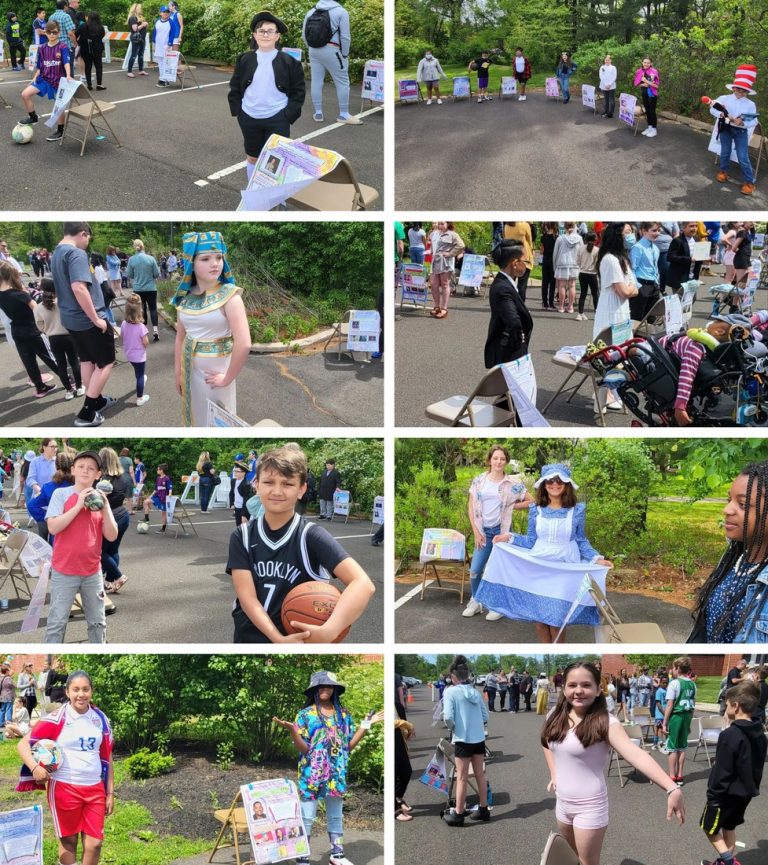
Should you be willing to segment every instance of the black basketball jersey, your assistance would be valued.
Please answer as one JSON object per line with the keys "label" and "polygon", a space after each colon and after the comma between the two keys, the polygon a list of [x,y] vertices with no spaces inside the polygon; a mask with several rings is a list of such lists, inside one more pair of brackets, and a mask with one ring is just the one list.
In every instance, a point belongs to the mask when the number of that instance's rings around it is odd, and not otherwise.
{"label": "black basketball jersey", "polygon": [[[284,599],[293,588],[309,581],[329,582],[337,565],[349,556],[343,547],[323,528],[296,514],[288,524],[277,532],[272,532],[266,524],[262,516],[238,527],[231,536],[227,570],[230,574],[233,569],[250,570],[258,600],[280,632],[285,634],[280,615]],[[235,599],[233,614],[240,610],[239,600]]]}

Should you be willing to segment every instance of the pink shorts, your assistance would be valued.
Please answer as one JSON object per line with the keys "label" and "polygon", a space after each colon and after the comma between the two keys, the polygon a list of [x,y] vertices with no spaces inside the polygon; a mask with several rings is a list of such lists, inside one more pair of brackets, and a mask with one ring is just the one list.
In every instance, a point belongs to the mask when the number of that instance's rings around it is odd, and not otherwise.
{"label": "pink shorts", "polygon": [[48,783],[47,794],[55,832],[59,838],[76,835],[82,832],[93,838],[103,840],[106,803],[105,787],[101,782],[88,786],[79,786],[56,780],[53,776]]}
{"label": "pink shorts", "polygon": [[560,822],[581,829],[599,829],[607,827],[609,822],[608,800],[606,795],[590,799],[575,801],[562,799],[558,797],[556,801],[556,819]]}

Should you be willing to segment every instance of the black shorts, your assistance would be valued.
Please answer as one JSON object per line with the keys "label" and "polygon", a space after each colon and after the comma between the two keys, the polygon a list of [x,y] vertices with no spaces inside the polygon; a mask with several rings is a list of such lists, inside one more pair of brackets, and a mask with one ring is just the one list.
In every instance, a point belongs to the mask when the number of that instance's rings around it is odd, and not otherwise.
{"label": "black shorts", "polygon": [[236,606],[232,613],[234,621],[234,633],[233,642],[237,644],[271,644],[271,642],[264,633],[257,628],[240,607]]}
{"label": "black shorts", "polygon": [[284,109],[272,117],[264,119],[256,119],[241,111],[237,118],[242,132],[245,152],[249,157],[258,157],[267,141],[272,134],[276,134],[286,137],[290,137],[290,123],[286,116],[286,110]]}
{"label": "black shorts", "polygon": [[74,341],[80,361],[90,363],[101,369],[114,363],[116,358],[114,333],[108,321],[106,331],[102,332],[96,325],[84,331],[69,331],[70,335]]}
{"label": "black shorts", "polygon": [[745,822],[745,811],[751,801],[751,797],[728,796],[726,802],[720,806],[708,803],[705,807],[700,822],[701,829],[709,836],[713,836],[724,830],[734,830]]}
{"label": "black shorts", "polygon": [[484,755],[485,751],[485,741],[474,743],[458,742],[454,743],[455,756],[462,758],[470,758],[475,755]]}

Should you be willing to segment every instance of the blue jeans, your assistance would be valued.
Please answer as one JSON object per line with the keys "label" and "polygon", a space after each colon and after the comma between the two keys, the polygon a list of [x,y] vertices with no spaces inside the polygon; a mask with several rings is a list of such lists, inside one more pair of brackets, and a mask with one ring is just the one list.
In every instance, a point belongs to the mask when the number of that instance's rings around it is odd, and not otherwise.
{"label": "blue jeans", "polygon": [[200,508],[202,512],[207,512],[214,487],[214,481],[212,477],[201,476],[199,482]]}
{"label": "blue jeans", "polygon": [[4,726],[12,721],[13,709],[13,701],[7,702],[0,702],[0,726]]}
{"label": "blue jeans", "polygon": [[119,547],[123,537],[129,526],[130,520],[130,514],[127,512],[115,521],[118,528],[118,535],[114,541],[102,540],[102,545],[101,562],[104,578],[107,582],[111,582],[115,581],[121,577],[122,573],[119,567],[120,556],[119,553]]}
{"label": "blue jeans", "polygon": [[479,586],[485,568],[493,548],[492,539],[501,533],[501,527],[499,525],[492,527],[483,527],[486,542],[483,547],[475,546],[470,566],[470,582],[473,599]]}
{"label": "blue jeans", "polygon": [[424,264],[424,255],[425,251],[424,247],[410,247],[409,250],[410,259],[413,264]]}
{"label": "blue jeans", "polygon": [[729,171],[732,146],[735,146],[737,157],[742,171],[744,182],[749,183],[754,183],[754,175],[748,152],[748,134],[746,129],[738,128],[725,124],[720,133],[720,143],[721,147],[720,160],[720,169],[725,172]]}
{"label": "blue jeans", "polygon": [[569,101],[570,97],[569,86],[570,76],[558,75],[558,79],[560,83],[563,99],[564,103],[565,102]]}
{"label": "blue jeans", "polygon": [[[337,796],[326,796],[324,800],[326,809],[326,824],[328,833],[339,836],[343,835],[343,797]],[[301,811],[306,837],[310,838],[313,824],[317,814],[318,800],[301,800]]]}

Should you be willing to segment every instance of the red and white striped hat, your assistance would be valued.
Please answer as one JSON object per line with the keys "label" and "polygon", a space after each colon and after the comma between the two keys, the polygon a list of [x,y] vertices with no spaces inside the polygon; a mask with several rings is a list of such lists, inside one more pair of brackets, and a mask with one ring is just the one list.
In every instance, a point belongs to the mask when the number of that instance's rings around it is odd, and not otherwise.
{"label": "red and white striped hat", "polygon": [[754,65],[742,64],[737,68],[733,83],[725,85],[727,89],[732,90],[738,88],[745,90],[751,95],[755,95],[756,91],[753,88],[756,80],[757,72],[757,67]]}

